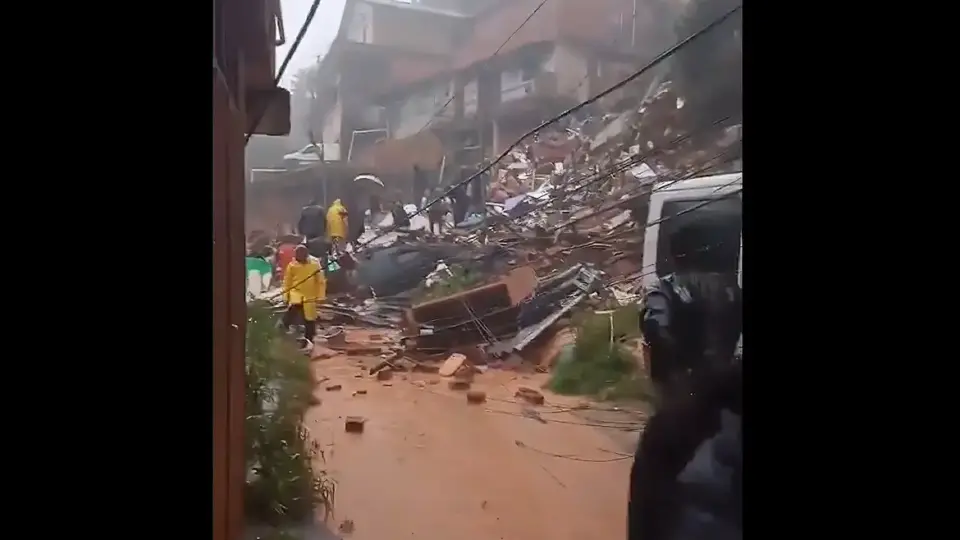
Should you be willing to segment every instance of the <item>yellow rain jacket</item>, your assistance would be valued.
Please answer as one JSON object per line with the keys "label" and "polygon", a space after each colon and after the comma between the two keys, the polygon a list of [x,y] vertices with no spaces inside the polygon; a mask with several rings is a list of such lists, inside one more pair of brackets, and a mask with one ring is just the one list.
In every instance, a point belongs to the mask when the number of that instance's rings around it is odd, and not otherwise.
{"label": "yellow rain jacket", "polygon": [[283,287],[284,293],[284,298],[288,305],[303,304],[304,319],[310,321],[317,320],[317,302],[326,299],[326,282],[324,273],[321,268],[319,260],[310,256],[304,264],[294,260],[289,263],[284,273]]}
{"label": "yellow rain jacket", "polygon": [[340,199],[336,199],[328,209],[326,216],[327,234],[328,239],[338,238],[343,239],[347,237],[347,211]]}

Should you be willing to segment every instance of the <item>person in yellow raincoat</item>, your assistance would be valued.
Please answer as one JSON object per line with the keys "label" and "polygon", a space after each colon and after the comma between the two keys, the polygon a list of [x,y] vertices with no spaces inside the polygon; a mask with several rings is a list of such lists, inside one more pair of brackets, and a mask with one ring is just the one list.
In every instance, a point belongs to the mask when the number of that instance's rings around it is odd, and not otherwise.
{"label": "person in yellow raincoat", "polygon": [[301,244],[296,247],[294,255],[294,260],[289,263],[284,272],[283,287],[284,298],[288,307],[282,319],[283,326],[288,330],[292,324],[302,323],[305,329],[304,336],[306,347],[312,345],[316,332],[317,308],[317,302],[326,299],[326,279],[319,260],[309,255],[307,246]]}
{"label": "person in yellow raincoat", "polygon": [[348,212],[346,208],[342,203],[340,199],[336,199],[330,206],[327,211],[326,218],[327,237],[337,250],[342,250],[344,241],[347,237],[348,230]]}

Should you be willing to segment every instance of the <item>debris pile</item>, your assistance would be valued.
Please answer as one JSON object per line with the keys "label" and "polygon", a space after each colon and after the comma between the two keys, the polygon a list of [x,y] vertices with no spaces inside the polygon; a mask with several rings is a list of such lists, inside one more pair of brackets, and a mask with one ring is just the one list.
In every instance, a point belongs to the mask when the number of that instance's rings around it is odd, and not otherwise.
{"label": "debris pile", "polygon": [[[327,324],[402,330],[397,343],[376,347],[329,340],[324,349],[353,354],[372,354],[386,356],[376,372],[389,379],[391,371],[426,370],[442,362],[441,375],[452,357],[470,366],[514,367],[539,351],[546,355],[537,368],[548,369],[560,351],[542,352],[542,336],[558,334],[574,310],[635,304],[643,277],[651,272],[653,261],[643,262],[644,234],[649,197],[655,183],[711,174],[737,166],[734,159],[708,157],[711,149],[738,158],[739,126],[723,128],[721,121],[692,134],[676,129],[684,101],[672,92],[669,83],[656,83],[641,98],[621,102],[621,110],[603,113],[582,111],[527,138],[498,163],[488,190],[484,215],[470,216],[455,226],[449,218],[443,234],[432,234],[425,216],[412,216],[408,226],[396,228],[389,213],[360,239],[347,294],[328,299],[318,307]],[[410,204],[404,208],[410,216],[417,210]]]}

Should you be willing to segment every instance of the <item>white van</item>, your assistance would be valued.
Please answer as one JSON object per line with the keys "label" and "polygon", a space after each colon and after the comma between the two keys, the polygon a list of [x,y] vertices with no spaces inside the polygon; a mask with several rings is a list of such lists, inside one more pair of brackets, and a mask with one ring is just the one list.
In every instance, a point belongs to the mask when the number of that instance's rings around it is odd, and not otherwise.
{"label": "white van", "polygon": [[[643,260],[645,274],[642,281],[644,287],[652,285],[661,277],[672,272],[669,245],[670,231],[676,229],[677,225],[703,223],[709,227],[705,232],[706,241],[703,249],[715,256],[711,262],[715,267],[737,271],[738,281],[742,287],[742,194],[736,192],[742,189],[742,172],[686,179],[676,182],[661,182],[654,186],[649,201],[647,223],[654,223],[645,229]],[[738,347],[738,354],[742,354],[742,335]],[[678,214],[693,207],[697,208],[674,217]]]}
{"label": "white van", "polygon": [[644,269],[643,286],[650,286],[659,278],[672,272],[669,254],[669,243],[670,232],[679,226],[699,223],[710,224],[705,236],[709,240],[702,249],[714,255],[716,265],[738,271],[739,280],[742,286],[742,194],[736,192],[742,188],[742,173],[731,173],[693,178],[676,182],[661,182],[654,186],[649,201],[647,223],[654,223],[645,229],[643,259]]}

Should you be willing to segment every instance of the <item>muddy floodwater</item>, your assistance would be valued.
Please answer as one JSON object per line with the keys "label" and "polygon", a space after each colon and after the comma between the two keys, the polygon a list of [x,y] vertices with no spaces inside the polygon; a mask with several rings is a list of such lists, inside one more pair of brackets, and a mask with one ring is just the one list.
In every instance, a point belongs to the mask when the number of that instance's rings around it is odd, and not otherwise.
{"label": "muddy floodwater", "polygon": [[[464,392],[447,388],[448,379],[435,374],[395,373],[390,381],[379,381],[365,372],[378,359],[338,356],[312,363],[320,384],[315,393],[323,402],[308,412],[305,424],[324,450],[327,462],[319,463],[337,482],[336,513],[329,526],[334,532],[346,519],[353,522],[353,532],[342,537],[358,540],[398,540],[412,538],[431,540],[580,540],[625,538],[628,477],[638,422],[636,415],[616,413],[590,416],[571,409],[583,400],[556,397],[544,391],[546,405],[535,407],[518,403],[513,393],[521,386],[539,389],[547,376],[492,370],[476,376],[471,388],[487,392],[487,404],[468,405]],[[358,435],[343,430],[346,416],[365,417],[364,431]],[[340,391],[325,391],[326,385],[342,384]]]}

